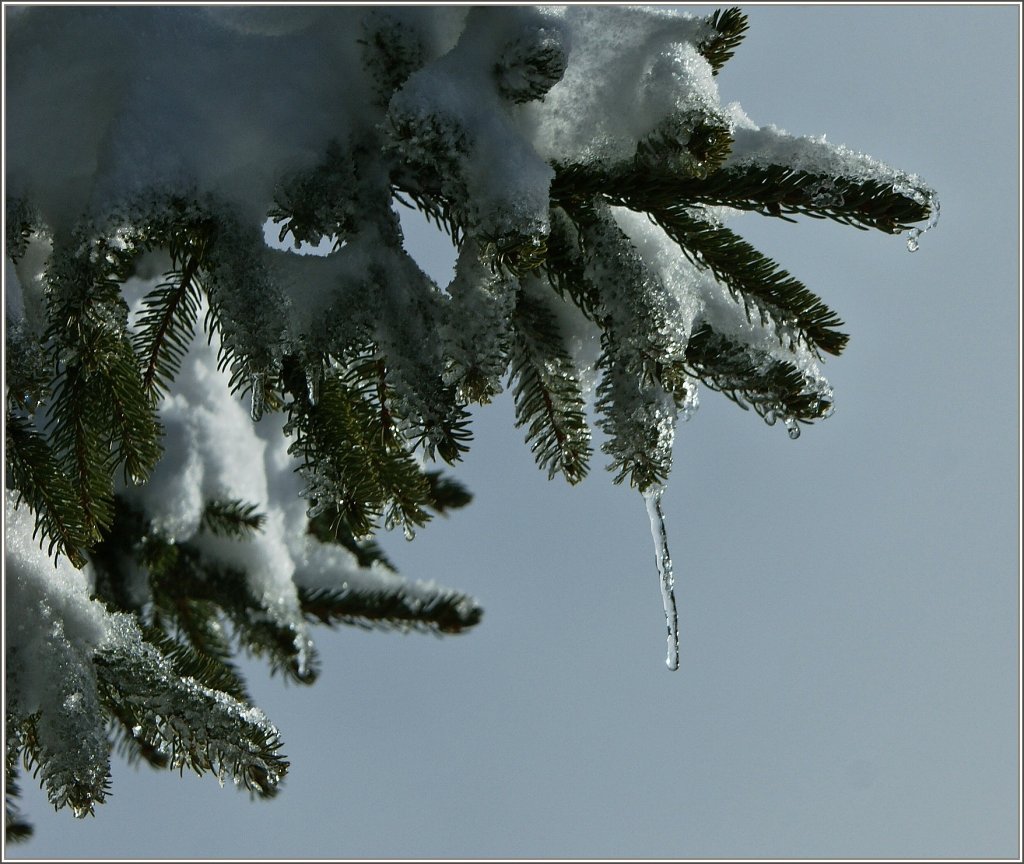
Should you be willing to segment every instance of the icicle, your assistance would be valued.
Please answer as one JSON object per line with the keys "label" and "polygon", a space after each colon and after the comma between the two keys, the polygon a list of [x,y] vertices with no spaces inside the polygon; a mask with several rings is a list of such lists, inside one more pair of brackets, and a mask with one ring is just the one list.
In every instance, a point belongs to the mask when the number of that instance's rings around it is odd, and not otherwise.
{"label": "icicle", "polygon": [[666,664],[669,669],[674,671],[679,668],[679,644],[678,619],[674,589],[674,577],[661,504],[661,497],[665,487],[658,486],[650,488],[643,493],[650,521],[652,537],[654,541],[667,629],[667,651]]}
{"label": "icicle", "polygon": [[315,406],[319,400],[319,396],[324,373],[322,367],[311,367],[306,370],[307,388],[308,396],[311,404]]}
{"label": "icicle", "polygon": [[263,416],[265,398],[264,391],[264,376],[261,372],[253,375],[252,380],[251,417],[254,422],[258,422]]}

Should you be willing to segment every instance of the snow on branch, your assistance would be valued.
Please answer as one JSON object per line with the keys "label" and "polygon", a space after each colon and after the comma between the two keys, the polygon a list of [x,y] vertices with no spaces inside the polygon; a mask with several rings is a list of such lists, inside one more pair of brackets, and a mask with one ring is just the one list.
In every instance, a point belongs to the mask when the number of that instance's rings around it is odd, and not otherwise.
{"label": "snow on branch", "polygon": [[[398,527],[410,538],[434,516],[468,504],[469,492],[426,462],[457,463],[472,443],[471,408],[511,389],[518,423],[541,468],[576,484],[588,472],[592,421],[604,432],[610,471],[645,494],[653,523],[671,644],[678,642],[660,494],[670,475],[677,423],[694,413],[700,382],[797,436],[801,425],[829,416],[834,396],[818,364],[848,343],[839,315],[795,277],[723,223],[745,212],[793,221],[804,216],[906,236],[911,250],[939,216],[938,200],[922,179],[843,146],[753,123],[738,103],[721,103],[718,73],[741,46],[748,20],[736,7],[693,15],[662,7],[616,6],[40,6],[12,11],[6,21],[6,375],[8,620],[19,622],[8,642],[8,751],[39,772],[52,802],[84,815],[106,795],[109,735],[149,764],[212,772],[262,796],[272,795],[287,767],[277,731],[250,702],[232,657],[248,651],[300,683],[317,678],[313,623],[457,634],[478,624],[482,608],[468,593],[400,578],[372,537]],[[405,249],[397,207],[413,207],[444,230],[459,252],[453,280],[439,285]],[[25,824],[9,809],[9,836],[25,836]]]}

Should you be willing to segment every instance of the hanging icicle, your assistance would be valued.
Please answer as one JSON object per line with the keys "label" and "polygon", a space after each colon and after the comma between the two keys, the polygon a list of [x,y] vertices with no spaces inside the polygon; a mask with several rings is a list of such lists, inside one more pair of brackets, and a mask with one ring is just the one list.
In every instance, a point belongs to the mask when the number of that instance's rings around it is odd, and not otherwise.
{"label": "hanging icicle", "polygon": [[654,541],[656,558],[658,568],[667,629],[667,648],[666,665],[671,671],[679,669],[679,642],[678,619],[674,589],[674,578],[670,553],[668,548],[664,517],[661,505],[661,497],[664,490],[663,485],[649,488],[643,493],[650,522],[652,537]]}

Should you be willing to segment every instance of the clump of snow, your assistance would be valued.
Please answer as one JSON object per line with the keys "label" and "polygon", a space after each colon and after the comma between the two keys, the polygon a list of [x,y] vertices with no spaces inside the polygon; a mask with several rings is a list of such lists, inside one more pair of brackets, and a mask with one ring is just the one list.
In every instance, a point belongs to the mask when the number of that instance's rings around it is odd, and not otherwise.
{"label": "clump of snow", "polygon": [[[826,136],[794,136],[772,124],[764,127],[749,126],[740,121],[733,131],[734,144],[724,167],[756,165],[785,165],[793,170],[863,182],[873,180],[889,185],[906,187],[902,191],[915,190],[911,198],[919,195],[924,199],[918,203],[927,203],[927,197],[916,191],[923,186],[920,178],[900,171],[862,152],[828,142]],[[732,113],[734,119],[741,117],[741,108]]]}
{"label": "clump of snow", "polygon": [[706,62],[691,47],[703,32],[703,21],[671,10],[650,7],[581,5],[565,7],[561,12],[572,37],[572,50],[564,76],[539,103],[531,103],[526,112],[536,125],[535,146],[543,158],[564,162],[599,162],[608,164],[632,157],[637,141],[652,131],[670,111],[717,105],[717,89]]}
{"label": "clump of snow", "polygon": [[90,571],[75,569],[63,556],[53,560],[40,548],[34,529],[34,517],[26,505],[16,506],[17,493],[8,489],[4,502],[6,690],[8,719],[23,721],[35,714],[34,731],[42,781],[54,806],[69,804],[78,818],[91,811],[91,800],[102,800],[109,759],[103,712],[100,706],[92,660],[95,650],[107,637],[109,616],[99,602],[90,599]]}
{"label": "clump of snow", "polygon": [[499,80],[493,74],[495,59],[510,41],[522,38],[523,31],[532,28],[544,39],[553,40],[551,22],[529,8],[471,8],[462,35],[453,50],[413,74],[389,104],[389,121],[402,131],[399,149],[403,156],[437,174],[443,190],[468,203],[470,220],[480,235],[492,237],[527,236],[547,233],[548,191],[555,172],[518,131]]}
{"label": "clump of snow", "polygon": [[[8,650],[10,681],[16,682],[15,690],[20,710],[25,714],[64,703],[67,675],[75,674],[74,663],[86,663],[92,652],[105,639],[107,618],[104,608],[91,598],[91,570],[76,570],[65,557],[50,558],[40,546],[40,538],[35,532],[34,516],[25,502],[16,507],[17,493],[8,489],[5,499],[4,527],[6,604],[5,611],[5,637]],[[58,647],[67,657],[59,660],[54,653]]]}
{"label": "clump of snow", "polygon": [[704,302],[700,289],[699,271],[679,252],[679,246],[657,225],[644,214],[621,207],[613,207],[611,212],[618,226],[629,238],[647,269],[656,274],[671,293],[674,300],[671,317],[673,326],[676,330],[675,337],[685,345],[693,328],[693,322],[702,309]]}
{"label": "clump of snow", "polygon": [[23,255],[13,264],[8,257],[5,262],[5,309],[8,320],[24,321],[27,328],[34,333],[41,334],[45,328],[45,267],[53,248],[51,237],[45,233],[37,231],[30,236]]}
{"label": "clump of snow", "polygon": [[510,336],[511,316],[515,303],[515,281],[504,275],[492,272],[483,261],[476,243],[467,240],[458,259],[455,277],[448,287],[449,301],[449,314],[441,332],[448,363],[443,378],[448,385],[464,386],[467,378],[474,375],[487,380],[491,394],[501,392],[500,380],[506,364],[504,360]]}

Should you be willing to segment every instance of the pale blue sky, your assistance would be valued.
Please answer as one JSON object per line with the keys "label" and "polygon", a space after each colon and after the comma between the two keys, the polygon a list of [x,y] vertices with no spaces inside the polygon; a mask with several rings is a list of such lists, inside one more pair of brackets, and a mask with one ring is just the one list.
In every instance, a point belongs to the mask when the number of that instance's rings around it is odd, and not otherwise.
{"label": "pale blue sky", "polygon": [[22,802],[38,836],[7,854],[18,857],[495,857],[1016,858],[1019,854],[1019,107],[1019,6],[748,6],[750,33],[718,78],[723,102],[738,100],[755,122],[828,138],[923,176],[941,195],[942,220],[911,255],[901,239],[808,219],[795,226],[748,215],[731,226],[818,292],[846,320],[851,345],[824,368],[836,391],[836,415],[793,440],[711,392],[679,434],[665,507],[676,568],[682,635],[680,672],[665,670],[661,599],[643,500],[612,482],[599,453],[590,477],[576,488],[546,479],[523,444],[507,397],[476,414],[476,444],[456,474],[477,496],[470,507],[423,529],[414,543],[385,537],[389,553],[407,577],[432,578],[477,595],[487,611],[477,630],[455,639],[321,630],[322,677],[307,690],[250,672],[255,699],[281,729],[292,768],[281,796],[258,804],[212,781],[114,766],[113,796],[91,820],[53,812],[28,777]]}

